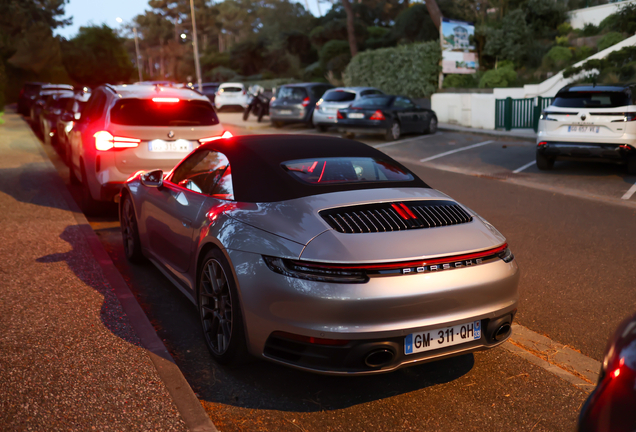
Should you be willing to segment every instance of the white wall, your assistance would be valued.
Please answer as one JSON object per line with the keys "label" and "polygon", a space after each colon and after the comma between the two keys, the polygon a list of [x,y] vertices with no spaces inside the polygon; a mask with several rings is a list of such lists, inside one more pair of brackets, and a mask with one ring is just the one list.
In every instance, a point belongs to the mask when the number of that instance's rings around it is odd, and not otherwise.
{"label": "white wall", "polygon": [[585,24],[592,24],[597,25],[608,16],[616,12],[616,10],[626,4],[635,3],[636,0],[628,0],[620,2],[611,3],[575,10],[569,12],[569,21],[573,28],[578,29],[583,28]]}
{"label": "white wall", "polygon": [[431,107],[435,112],[440,123],[447,123],[476,128],[494,130],[495,126],[495,98],[493,94],[450,93],[434,93],[431,99]]}

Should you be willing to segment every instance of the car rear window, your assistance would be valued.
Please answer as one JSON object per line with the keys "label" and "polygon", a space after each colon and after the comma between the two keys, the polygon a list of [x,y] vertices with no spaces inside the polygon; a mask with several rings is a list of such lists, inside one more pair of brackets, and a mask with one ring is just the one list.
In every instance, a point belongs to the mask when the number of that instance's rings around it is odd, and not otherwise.
{"label": "car rear window", "polygon": [[355,93],[341,90],[334,91],[330,91],[324,94],[323,101],[328,102],[342,102],[353,101],[355,98]]}
{"label": "car rear window", "polygon": [[111,110],[111,122],[117,124],[133,126],[207,126],[219,124],[218,118],[210,102],[204,101],[189,101],[181,100],[178,102],[155,102],[151,100],[133,99],[124,99],[117,102]]}
{"label": "car rear window", "polygon": [[278,96],[279,99],[292,99],[296,100],[299,99],[301,100],[308,97],[307,93],[305,89],[301,87],[282,87]]}
{"label": "car rear window", "polygon": [[282,163],[283,168],[298,180],[314,185],[325,184],[372,182],[411,181],[413,176],[387,161],[368,157],[334,157],[329,158],[294,160]]}
{"label": "car rear window", "polygon": [[350,106],[358,108],[377,107],[386,107],[391,100],[391,96],[369,96],[359,100],[355,102]]}
{"label": "car rear window", "polygon": [[222,92],[235,93],[243,91],[243,89],[239,87],[224,87],[219,90]]}
{"label": "car rear window", "polygon": [[621,92],[565,92],[557,94],[552,104],[554,106],[568,108],[586,108],[590,107],[595,108],[613,108],[631,105],[630,99],[628,94]]}

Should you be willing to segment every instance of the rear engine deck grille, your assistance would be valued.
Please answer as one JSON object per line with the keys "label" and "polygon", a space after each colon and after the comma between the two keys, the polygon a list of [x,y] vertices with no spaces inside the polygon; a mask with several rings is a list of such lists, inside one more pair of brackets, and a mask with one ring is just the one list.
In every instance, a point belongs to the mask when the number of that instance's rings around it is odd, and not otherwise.
{"label": "rear engine deck grille", "polygon": [[430,228],[467,223],[472,221],[473,217],[455,202],[443,200],[428,200],[426,201],[411,201],[352,206],[326,210],[319,212],[321,216],[332,228],[341,233],[365,233],[388,232],[415,229]]}

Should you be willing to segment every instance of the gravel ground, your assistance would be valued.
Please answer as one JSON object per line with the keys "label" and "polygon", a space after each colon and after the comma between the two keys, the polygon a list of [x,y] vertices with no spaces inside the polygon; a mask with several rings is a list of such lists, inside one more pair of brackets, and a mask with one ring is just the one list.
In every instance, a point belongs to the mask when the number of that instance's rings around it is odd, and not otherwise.
{"label": "gravel ground", "polygon": [[7,112],[5,125],[0,126],[0,270],[0,430],[186,430],[185,426],[170,396],[134,332],[115,295],[105,279],[59,189],[64,185],[28,127],[19,116]]}

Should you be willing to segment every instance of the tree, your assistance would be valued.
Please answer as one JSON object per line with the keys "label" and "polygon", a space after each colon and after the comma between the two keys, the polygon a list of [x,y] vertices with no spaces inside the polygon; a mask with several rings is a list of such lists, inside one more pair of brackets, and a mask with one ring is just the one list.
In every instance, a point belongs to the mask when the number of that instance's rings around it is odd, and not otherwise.
{"label": "tree", "polygon": [[80,27],[79,33],[71,40],[64,42],[63,46],[62,57],[67,70],[72,79],[81,84],[91,86],[95,86],[106,83],[115,83],[129,81],[134,69],[124,45],[124,41],[107,25],[100,26]]}
{"label": "tree", "polygon": [[352,58],[356,55],[358,50],[357,47],[357,43],[355,34],[353,9],[349,0],[342,0],[343,7],[346,13],[346,18],[348,38],[349,46]]}

